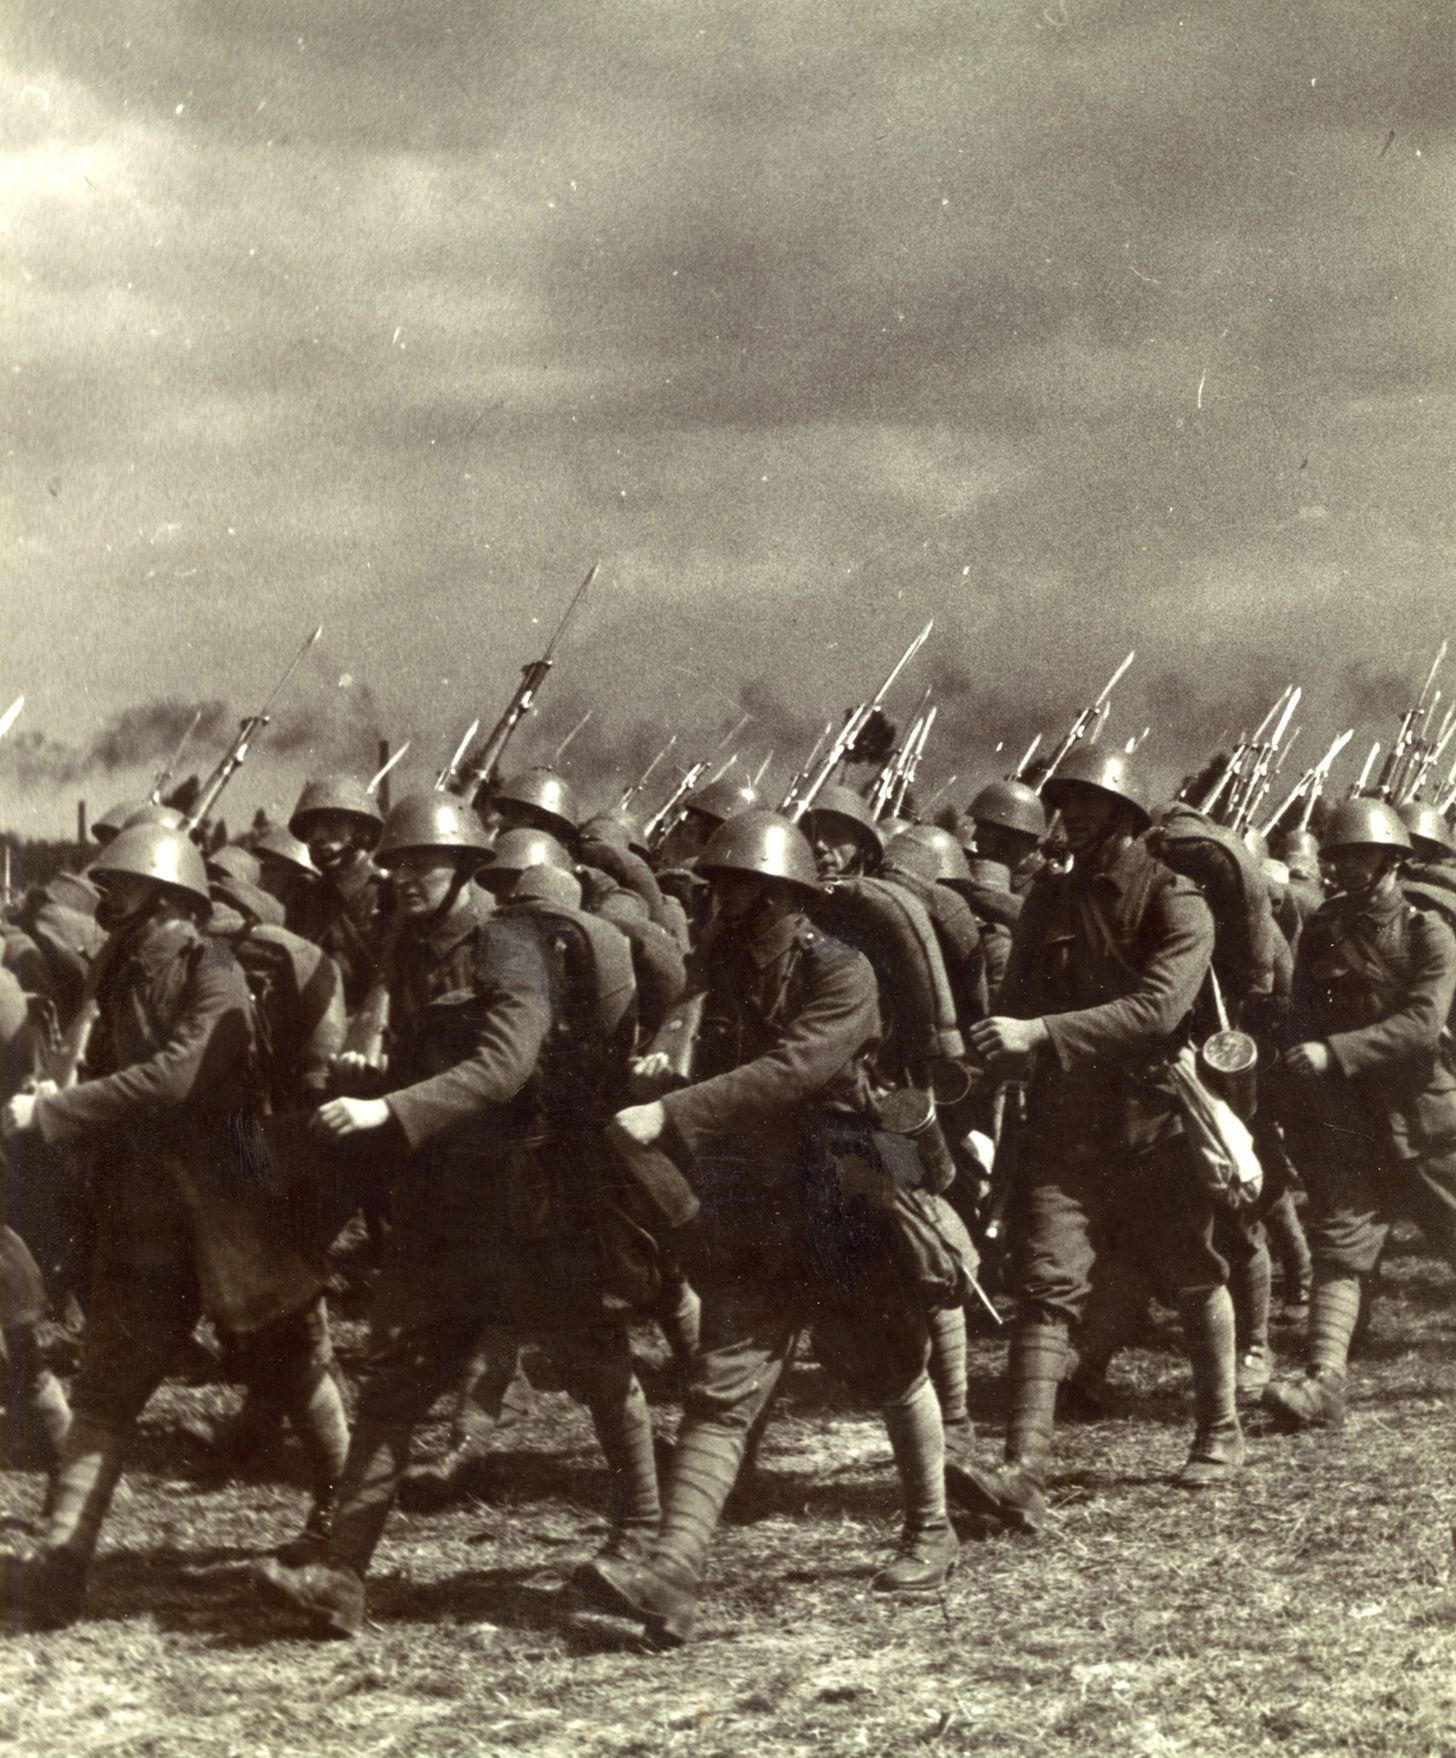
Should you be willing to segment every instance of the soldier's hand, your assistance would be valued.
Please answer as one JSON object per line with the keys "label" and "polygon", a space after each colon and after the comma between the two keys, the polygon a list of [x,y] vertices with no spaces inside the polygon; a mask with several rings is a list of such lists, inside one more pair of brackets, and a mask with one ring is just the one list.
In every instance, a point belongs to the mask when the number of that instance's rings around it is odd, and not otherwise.
{"label": "soldier's hand", "polygon": [[649,1103],[630,1106],[618,1112],[608,1126],[609,1131],[618,1133],[639,1146],[650,1146],[660,1139],[666,1127],[667,1115],[664,1105],[658,1100]]}
{"label": "soldier's hand", "polygon": [[382,1127],[389,1121],[391,1115],[387,1102],[381,1099],[336,1098],[318,1108],[310,1120],[310,1127],[315,1133],[335,1138],[340,1138]]}
{"label": "soldier's hand", "polygon": [[654,1052],[649,1054],[633,1058],[630,1065],[630,1089],[634,1097],[643,1100],[654,1098],[664,1091],[671,1078],[671,1061],[665,1052]]}
{"label": "soldier's hand", "polygon": [[18,1094],[7,1103],[0,1115],[0,1130],[7,1137],[33,1127],[33,1117],[36,1100],[33,1094]]}
{"label": "soldier's hand", "polygon": [[1333,1057],[1328,1045],[1319,1041],[1311,1041],[1296,1045],[1285,1054],[1284,1063],[1289,1070],[1298,1075],[1318,1077],[1328,1074],[1333,1066]]}
{"label": "soldier's hand", "polygon": [[351,1050],[343,1050],[334,1059],[334,1066],[340,1073],[351,1076],[361,1076],[373,1072],[382,1072],[385,1066],[384,1058],[372,1065],[362,1052]]}
{"label": "soldier's hand", "polygon": [[998,1016],[977,1022],[968,1033],[969,1040],[978,1055],[989,1062],[1026,1056],[1048,1040],[1048,1031],[1042,1019],[1025,1020]]}

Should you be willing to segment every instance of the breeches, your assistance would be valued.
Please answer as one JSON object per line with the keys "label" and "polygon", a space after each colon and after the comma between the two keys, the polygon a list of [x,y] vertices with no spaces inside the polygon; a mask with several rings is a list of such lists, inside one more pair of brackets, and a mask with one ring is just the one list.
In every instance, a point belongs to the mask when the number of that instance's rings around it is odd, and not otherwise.
{"label": "breeches", "polygon": [[412,1427],[463,1373],[486,1331],[499,1328],[540,1342],[573,1395],[590,1404],[614,1395],[626,1396],[634,1373],[625,1324],[602,1310],[594,1259],[550,1241],[488,1238],[480,1234],[448,1240],[399,1228],[390,1238],[371,1317],[371,1339],[359,1399],[359,1422],[387,1428]]}
{"label": "breeches", "polygon": [[1017,1244],[1017,1289],[1024,1317],[1079,1323],[1083,1315],[1100,1265],[1115,1260],[1136,1264],[1174,1302],[1226,1286],[1229,1266],[1214,1245],[1214,1208],[1186,1162],[1184,1143],[1175,1140],[1134,1157],[1039,1157],[1027,1165],[1014,1221]]}
{"label": "breeches", "polygon": [[1374,1269],[1393,1223],[1399,1219],[1415,1220],[1432,1246],[1456,1268],[1456,1146],[1415,1160],[1400,1161],[1382,1150],[1382,1144],[1363,1141],[1338,1157],[1328,1156],[1306,1168],[1307,1201],[1306,1228],[1317,1275],[1366,1275]]}

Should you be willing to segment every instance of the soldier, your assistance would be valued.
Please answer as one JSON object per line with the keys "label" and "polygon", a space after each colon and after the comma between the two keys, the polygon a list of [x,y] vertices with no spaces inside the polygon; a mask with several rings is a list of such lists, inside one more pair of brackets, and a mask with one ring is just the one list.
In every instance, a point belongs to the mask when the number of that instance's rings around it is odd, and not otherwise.
{"label": "soldier", "polygon": [[1164,1069],[1169,1052],[1188,1039],[1190,1013],[1207,976],[1214,943],[1213,919],[1195,887],[1156,862],[1138,837],[1150,821],[1139,785],[1121,753],[1075,751],[1044,791],[1060,814],[1074,865],[1068,873],[1045,873],[1034,883],[1019,922],[1002,997],[1003,1014],[971,1028],[974,1050],[1002,1069],[1031,1063],[1028,1125],[1012,1214],[1017,1231],[1019,1306],[1009,1364],[1010,1410],[1004,1466],[956,1466],[952,1482],[969,1505],[1014,1528],[1035,1532],[1044,1520],[1045,1480],[1069,1327],[1081,1323],[1101,1260],[1130,1252],[1156,1267],[1178,1305],[1193,1371],[1196,1434],[1178,1484],[1195,1489],[1223,1482],[1242,1461],[1244,1446],[1235,1403],[1234,1319],[1225,1264],[1213,1247],[1213,1208],[1186,1159],[1177,1102]]}
{"label": "soldier", "polygon": [[489,814],[501,830],[543,830],[563,845],[576,839],[576,798],[566,777],[542,766],[534,769],[525,769],[491,789]]}
{"label": "soldier", "polygon": [[1296,830],[1287,833],[1279,844],[1280,856],[1289,870],[1289,880],[1281,922],[1293,953],[1297,954],[1303,927],[1324,902],[1325,893],[1318,840],[1308,831]]}
{"label": "soldier", "polygon": [[341,974],[346,1008],[351,1014],[364,1002],[378,965],[386,929],[382,878],[369,858],[384,826],[375,800],[354,778],[344,776],[311,781],[305,786],[288,824],[289,832],[305,844],[321,878],[299,897],[292,928],[334,958]]}
{"label": "soldier", "polygon": [[[928,1342],[919,1294],[851,1184],[885,1177],[881,1137],[869,1126],[862,1056],[874,1045],[878,1010],[874,975],[866,959],[812,928],[804,912],[817,887],[813,857],[798,828],[775,814],[750,811],[715,831],[700,860],[714,892],[715,925],[699,953],[699,985],[706,991],[700,1067],[692,1084],[619,1113],[615,1128],[641,1147],[663,1142],[692,1158],[705,1244],[702,1338],[668,1482],[661,1530],[646,1560],[602,1558],[578,1571],[577,1586],[597,1604],[642,1623],[656,1642],[676,1645],[690,1636],[706,1553],[739,1467],[748,1431],[783,1373],[801,1327],[812,1330],[818,1354],[884,1412],[907,1501],[900,1554],[874,1580],[879,1591],[922,1593],[945,1581],[958,1546],[946,1513],[941,1415],[926,1374]],[[665,1058],[644,1063],[643,1074],[661,1076]]]}
{"label": "soldier", "polygon": [[1456,1267],[1456,1080],[1447,1028],[1456,987],[1456,936],[1436,912],[1418,908],[1400,890],[1400,867],[1410,852],[1410,836],[1397,811],[1377,799],[1355,798],[1335,807],[1324,830],[1320,852],[1332,869],[1337,892],[1306,925],[1296,963],[1291,1046],[1282,1060],[1293,1084],[1290,1127],[1309,1193],[1308,1231],[1314,1260],[1305,1376],[1271,1385],[1264,1400],[1279,1427],[1334,1427],[1344,1420],[1350,1342],[1359,1317],[1363,1282],[1373,1272],[1395,1219],[1416,1219],[1433,1246]]}
{"label": "soldier", "polygon": [[722,777],[689,793],[678,821],[668,828],[657,853],[658,871],[692,867],[701,852],[720,825],[734,817],[757,807],[759,799],[758,791],[751,783],[728,777]]}
{"label": "soldier", "polygon": [[282,904],[284,911],[284,924],[293,932],[300,933],[299,922],[307,909],[306,898],[320,878],[306,844],[282,826],[272,826],[252,846],[259,863],[261,887]]}
{"label": "soldier", "polygon": [[819,880],[824,884],[876,870],[884,851],[884,838],[867,801],[855,789],[839,785],[825,786],[801,820],[801,826],[810,843]]}
{"label": "soldier", "polygon": [[968,860],[968,878],[954,886],[969,904],[980,925],[989,1005],[995,1007],[1010,954],[1012,932],[1022,909],[1023,893],[1033,874],[1036,854],[1046,831],[1046,813],[1039,794],[1023,783],[1009,780],[989,783],[976,794],[960,828],[960,842]]}
{"label": "soldier", "polygon": [[316,1482],[325,1480],[342,1459],[337,1393],[294,1316],[318,1293],[320,1274],[288,1245],[267,1202],[248,1090],[253,1034],[248,986],[229,948],[201,932],[212,908],[202,858],[183,832],[144,823],[118,834],[91,869],[105,891],[99,917],[112,936],[101,956],[93,1077],[73,1087],[13,1097],[2,1115],[7,1136],[34,1129],[45,1142],[92,1141],[105,1165],[98,1186],[99,1217],[73,1423],[66,1438],[41,1550],[19,1579],[18,1612],[35,1627],[60,1627],[79,1615],[90,1561],[137,1419],[202,1311],[247,1339],[240,1370],[250,1383],[266,1380],[314,1457]]}
{"label": "soldier", "polygon": [[559,1019],[553,1000],[552,970],[539,930],[528,918],[491,918],[488,901],[470,882],[489,844],[473,815],[456,799],[436,793],[403,798],[392,810],[379,850],[394,879],[401,921],[387,973],[393,1009],[387,1097],[332,1099],[315,1114],[320,1134],[337,1140],[382,1131],[398,1152],[398,1174],[391,1193],[392,1230],[372,1318],[371,1353],[329,1543],[320,1560],[300,1565],[272,1559],[260,1571],[260,1586],[271,1600],[303,1613],[315,1635],[353,1636],[363,1623],[365,1575],[406,1467],[413,1430],[436,1399],[459,1376],[484,1332],[498,1326],[545,1341],[590,1409],[616,1485],[612,1541],[624,1547],[656,1524],[658,1506],[650,1421],[622,1323],[603,1314],[598,1264],[580,1234],[584,1178],[580,1156],[556,1145],[558,1092],[548,1054]]}

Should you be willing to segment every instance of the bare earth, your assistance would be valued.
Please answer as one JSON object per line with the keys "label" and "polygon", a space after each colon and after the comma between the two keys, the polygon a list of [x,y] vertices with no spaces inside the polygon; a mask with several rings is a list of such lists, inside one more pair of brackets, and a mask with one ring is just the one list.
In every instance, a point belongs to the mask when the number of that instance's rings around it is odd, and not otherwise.
{"label": "bare earth", "polygon": [[[1198,1500],[1168,1487],[1187,1445],[1186,1385],[1164,1317],[1114,1371],[1128,1415],[1060,1433],[1052,1525],[1041,1540],[968,1537],[950,1589],[924,1603],[886,1602],[866,1589],[895,1536],[895,1496],[882,1428],[841,1401],[811,1361],[799,1365],[766,1450],[768,1517],[720,1533],[695,1644],[672,1656],[648,1653],[625,1625],[568,1611],[559,1583],[603,1535],[603,1483],[583,1413],[551,1389],[498,1457],[477,1498],[440,1516],[394,1516],[371,1585],[371,1625],[358,1643],[315,1645],[280,1627],[253,1602],[249,1563],[292,1531],[304,1506],[290,1453],[276,1481],[209,1483],[173,1437],[180,1416],[230,1402],[224,1388],[170,1383],[155,1401],[103,1543],[87,1620],[68,1633],[0,1642],[0,1737],[16,1754],[273,1758],[286,1754],[693,1753],[697,1754],[904,1753],[1215,1755],[1456,1754],[1456,1599],[1450,1582],[1456,1471],[1456,1316],[1450,1272],[1405,1248],[1393,1257],[1343,1435],[1290,1439],[1254,1433],[1251,1462],[1237,1491]],[[973,1347],[973,1396],[989,1450],[999,1446],[998,1381],[1004,1345],[985,1337]],[[34,1471],[0,1474],[0,1517],[17,1549],[31,1534],[43,1483]],[[676,1415],[658,1374],[660,1427],[669,1435]]]}

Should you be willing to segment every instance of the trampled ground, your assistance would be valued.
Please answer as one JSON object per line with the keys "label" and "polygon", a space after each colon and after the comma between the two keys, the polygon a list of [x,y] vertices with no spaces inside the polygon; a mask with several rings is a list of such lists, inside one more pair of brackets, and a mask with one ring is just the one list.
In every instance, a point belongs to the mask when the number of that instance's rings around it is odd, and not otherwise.
{"label": "trampled ground", "polygon": [[[493,1468],[484,1498],[437,1516],[395,1516],[371,1588],[371,1625],[357,1644],[317,1646],[281,1630],[254,1602],[247,1576],[253,1557],[291,1533],[304,1501],[295,1481],[210,1485],[185,1471],[172,1431],[185,1411],[223,1406],[222,1389],[170,1384],[150,1409],[137,1463],[108,1526],[86,1620],[68,1633],[0,1643],[0,1735],[17,1753],[212,1758],[297,1754],[753,1754],[912,1752],[1213,1758],[1217,1755],[1456,1754],[1456,1612],[1451,1531],[1456,1505],[1456,1290],[1445,1267],[1397,1254],[1359,1372],[1349,1427],[1334,1439],[1255,1436],[1238,1490],[1198,1500],[1168,1487],[1187,1445],[1186,1380],[1163,1325],[1117,1366],[1127,1416],[1060,1432],[1053,1521],[1042,1539],[968,1540],[949,1590],[925,1603],[883,1602],[866,1585],[895,1537],[895,1499],[886,1441],[877,1422],[839,1402],[812,1362],[799,1366],[767,1447],[768,1518],[721,1533],[695,1645],[672,1656],[646,1653],[625,1626],[567,1612],[557,1590],[569,1567],[601,1540],[604,1483],[581,1412],[550,1391]],[[24,1543],[42,1488],[36,1473],[0,1474],[0,1509],[12,1543]],[[973,1397],[995,1447],[1002,1344],[976,1341]]]}

